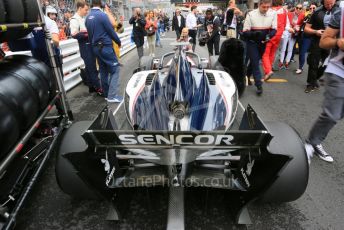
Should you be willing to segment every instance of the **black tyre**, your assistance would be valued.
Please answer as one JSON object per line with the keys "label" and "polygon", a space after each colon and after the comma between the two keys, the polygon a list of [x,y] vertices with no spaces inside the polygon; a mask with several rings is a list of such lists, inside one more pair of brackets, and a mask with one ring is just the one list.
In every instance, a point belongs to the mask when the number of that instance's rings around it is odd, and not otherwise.
{"label": "black tyre", "polygon": [[152,70],[153,68],[153,57],[148,56],[145,56],[141,57],[140,61],[139,66],[141,69],[142,70]]}
{"label": "black tyre", "polygon": [[102,197],[78,175],[78,171],[73,165],[66,157],[68,154],[78,152],[76,153],[81,153],[86,151],[88,147],[85,141],[81,136],[84,132],[90,125],[93,122],[89,121],[81,121],[73,124],[65,133],[62,138],[61,144],[57,154],[57,159],[55,167],[56,178],[59,186],[63,192],[64,192],[75,198],[88,199],[98,199]]}
{"label": "black tyre", "polygon": [[6,18],[6,14],[5,7],[3,1],[4,0],[0,0],[0,24],[6,23],[5,22]]}
{"label": "black tyre", "polygon": [[2,69],[0,72],[0,94],[8,105],[9,105],[13,108],[17,118],[20,123],[21,130],[26,130],[30,126],[31,126],[37,117],[39,109],[39,99],[35,91],[32,87],[27,81],[13,73],[6,73],[6,69]]}
{"label": "black tyre", "polygon": [[294,129],[285,123],[277,122],[265,122],[266,127],[273,137],[268,147],[268,151],[272,154],[289,156],[287,157],[292,158],[278,174],[278,176],[269,188],[260,197],[262,202],[287,202],[296,200],[304,193],[308,183],[309,167],[306,153],[304,148],[304,144],[299,135]]}
{"label": "black tyre", "polygon": [[3,0],[5,6],[6,12],[6,22],[9,23],[23,23],[24,21],[24,9],[23,5],[22,0]]}
{"label": "black tyre", "polygon": [[6,102],[6,98],[4,98],[0,96],[0,147],[1,145],[0,152],[0,159],[2,159],[5,155],[14,145],[17,141],[19,137],[20,134],[19,129],[19,123],[13,111],[14,108],[11,108]]}
{"label": "black tyre", "polygon": [[[50,70],[44,63],[37,60],[31,57],[26,56],[22,55],[14,55],[5,59],[9,62],[4,64],[6,65],[4,69],[5,72],[14,74],[19,77],[27,81],[32,87],[37,95],[39,99],[39,107],[42,111],[48,105],[50,97],[49,97],[51,89],[51,79],[52,79]],[[0,63],[0,67],[2,70],[2,66]]]}
{"label": "black tyre", "polygon": [[53,87],[53,76],[50,67],[49,67],[44,63],[34,58],[24,55],[12,55],[14,56],[6,57],[6,59],[16,60],[15,61],[19,64],[17,65],[22,64],[34,70],[40,78],[45,79],[46,83],[48,84],[50,89]]}
{"label": "black tyre", "polygon": [[23,0],[23,4],[25,17],[24,18],[25,22],[37,22],[39,14],[39,9],[38,7],[37,0]]}
{"label": "black tyre", "polygon": [[38,99],[38,103],[39,111],[41,111],[45,109],[48,104],[49,100],[49,87],[47,83],[46,83],[44,79],[37,77],[33,71],[28,68],[24,66],[19,66],[16,69],[15,66],[10,66],[13,68],[8,68],[3,72],[5,73],[9,73],[14,76],[22,79],[28,83],[34,91]]}

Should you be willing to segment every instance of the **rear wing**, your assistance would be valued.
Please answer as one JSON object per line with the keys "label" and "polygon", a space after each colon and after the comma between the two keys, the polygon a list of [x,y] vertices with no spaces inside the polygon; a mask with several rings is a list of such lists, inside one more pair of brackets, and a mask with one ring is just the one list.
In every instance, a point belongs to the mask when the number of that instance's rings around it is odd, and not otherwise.
{"label": "rear wing", "polygon": [[271,134],[267,131],[263,123],[252,108],[249,105],[245,111],[238,130],[200,131],[170,131],[124,130],[118,129],[115,121],[113,121],[114,117],[108,112],[108,108],[104,109],[82,136],[90,147],[102,147],[118,149],[148,149],[152,150],[167,149],[179,149],[208,150],[219,149],[223,150],[248,149],[266,147],[272,138]]}
{"label": "rear wing", "polygon": [[144,131],[122,130],[87,130],[82,136],[91,147],[109,147],[117,149],[196,149],[200,150],[219,149],[231,149],[254,148],[259,148],[268,144],[272,137],[267,131],[257,131],[253,130],[245,131],[223,131],[201,132],[179,131]]}

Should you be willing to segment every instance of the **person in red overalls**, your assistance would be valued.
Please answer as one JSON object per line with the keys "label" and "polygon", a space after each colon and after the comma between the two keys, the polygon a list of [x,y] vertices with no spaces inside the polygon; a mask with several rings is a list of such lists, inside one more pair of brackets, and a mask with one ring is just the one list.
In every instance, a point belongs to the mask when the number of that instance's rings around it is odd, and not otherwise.
{"label": "person in red overalls", "polygon": [[276,11],[277,17],[277,30],[275,36],[266,44],[266,48],[264,53],[262,57],[262,62],[265,75],[264,79],[265,81],[269,79],[273,74],[272,67],[277,49],[278,49],[279,45],[283,32],[285,29],[287,22],[287,14],[288,14],[287,10],[282,7],[284,0],[273,0],[272,5],[272,10]]}

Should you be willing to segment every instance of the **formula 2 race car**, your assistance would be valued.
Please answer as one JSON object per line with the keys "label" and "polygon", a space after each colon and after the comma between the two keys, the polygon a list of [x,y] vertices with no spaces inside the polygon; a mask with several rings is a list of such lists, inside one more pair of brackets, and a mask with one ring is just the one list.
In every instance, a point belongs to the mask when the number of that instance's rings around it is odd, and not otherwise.
{"label": "formula 2 race car", "polygon": [[178,47],[175,51],[164,55],[159,59],[143,57],[140,63],[140,69],[136,70],[127,84],[124,102],[119,104],[114,110],[110,107],[104,108],[94,121],[83,121],[75,123],[67,130],[61,142],[56,165],[56,174],[59,185],[64,192],[74,197],[83,198],[97,198],[101,197],[111,200],[119,188],[146,186],[169,186],[169,204],[167,229],[184,229],[184,188],[189,187],[212,187],[238,191],[242,200],[237,215],[237,224],[249,224],[250,220],[247,210],[247,205],[256,200],[267,202],[286,202],[298,199],[305,191],[308,181],[308,163],[302,140],[294,129],[284,123],[276,122],[263,122],[249,104],[245,110],[240,103],[236,84],[243,79],[235,80],[225,71],[204,68],[206,64],[220,70],[220,64],[212,58],[208,64],[196,54],[183,49],[184,44],[173,44]]}

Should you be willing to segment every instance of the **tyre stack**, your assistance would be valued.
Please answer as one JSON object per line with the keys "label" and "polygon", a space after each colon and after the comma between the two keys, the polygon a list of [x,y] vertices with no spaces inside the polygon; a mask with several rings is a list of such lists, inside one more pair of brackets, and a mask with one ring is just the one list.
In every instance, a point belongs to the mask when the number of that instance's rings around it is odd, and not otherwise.
{"label": "tyre stack", "polygon": [[[0,25],[14,24],[23,23],[33,23],[38,21],[39,15],[39,7],[36,0],[0,0]],[[0,32],[0,42],[8,41],[13,40],[24,37],[32,31],[32,28],[25,29],[21,28],[19,29],[12,29],[5,32]]]}
{"label": "tyre stack", "polygon": [[51,91],[52,87],[52,74],[48,66],[34,58],[22,55],[16,55],[7,57],[2,61],[0,61],[0,159],[4,157],[16,143],[19,139],[33,124],[40,114],[48,105],[53,94]]}

